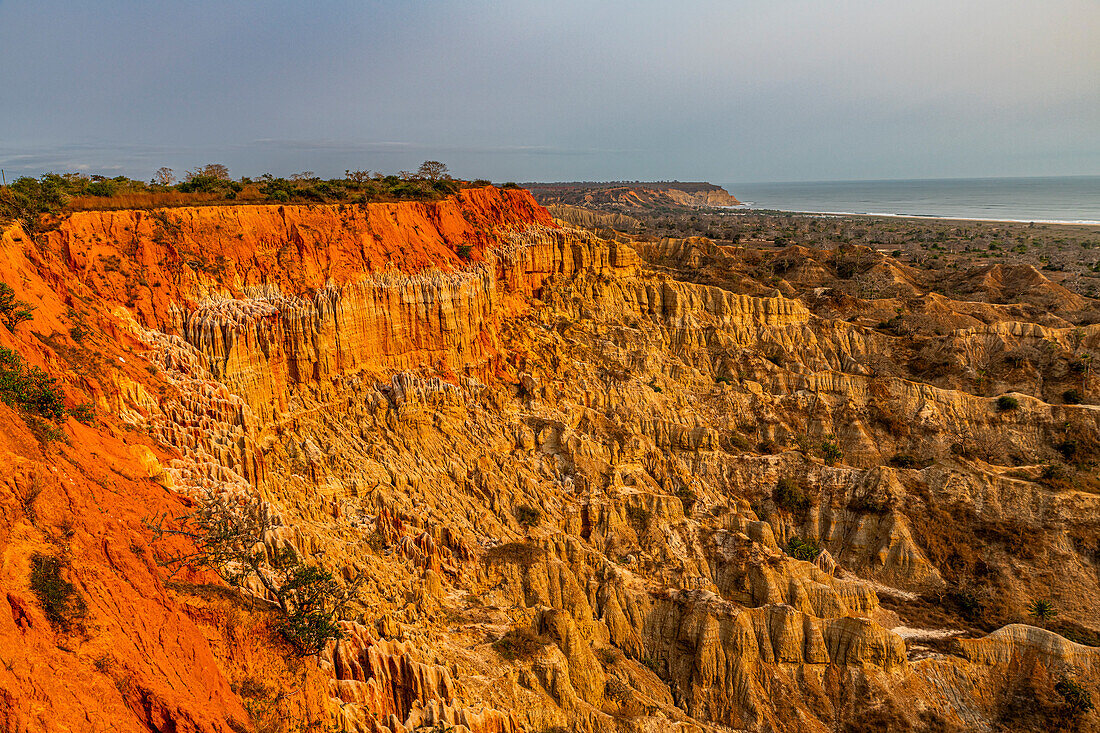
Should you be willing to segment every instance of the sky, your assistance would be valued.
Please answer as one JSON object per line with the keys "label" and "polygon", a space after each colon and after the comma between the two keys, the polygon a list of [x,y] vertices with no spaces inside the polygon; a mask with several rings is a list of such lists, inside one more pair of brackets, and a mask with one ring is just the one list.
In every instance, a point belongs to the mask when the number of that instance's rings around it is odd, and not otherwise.
{"label": "sky", "polygon": [[457,177],[516,181],[673,179],[724,182],[1070,175],[1100,175],[1100,0],[595,0],[453,0],[253,0],[0,0],[0,166],[7,176],[74,170],[147,179],[162,165],[181,172],[209,162],[225,163],[233,176],[310,172],[341,177],[346,169],[391,172],[414,170],[423,159],[443,160]]}

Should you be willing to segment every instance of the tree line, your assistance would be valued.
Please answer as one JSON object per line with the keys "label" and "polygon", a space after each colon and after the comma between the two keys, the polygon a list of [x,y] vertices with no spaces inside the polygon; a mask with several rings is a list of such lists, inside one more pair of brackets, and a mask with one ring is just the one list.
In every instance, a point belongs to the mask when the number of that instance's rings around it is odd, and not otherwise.
{"label": "tree line", "polygon": [[485,179],[469,181],[452,178],[446,164],[433,160],[423,162],[416,171],[401,171],[395,174],[366,170],[346,170],[343,178],[324,179],[308,170],[282,178],[266,173],[258,177],[231,178],[228,167],[218,163],[207,164],[185,172],[179,178],[173,168],[159,168],[148,182],[122,176],[110,177],[80,173],[48,173],[37,178],[25,176],[0,187],[0,221],[20,220],[29,231],[37,228],[40,215],[71,209],[89,208],[154,207],[241,200],[256,202],[299,203],[363,203],[394,200],[437,200],[453,194],[462,188],[492,185]]}

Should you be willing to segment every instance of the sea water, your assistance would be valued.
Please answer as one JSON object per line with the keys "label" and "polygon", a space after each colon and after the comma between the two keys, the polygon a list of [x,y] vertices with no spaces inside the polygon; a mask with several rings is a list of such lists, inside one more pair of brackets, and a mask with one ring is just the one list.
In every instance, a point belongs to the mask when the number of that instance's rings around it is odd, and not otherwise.
{"label": "sea water", "polygon": [[1100,176],[1076,176],[1070,177],[997,178],[973,179],[941,179],[738,184],[725,185],[728,191],[743,202],[745,208],[799,212],[901,216],[923,216],[982,220],[1037,222],[1063,222],[1100,224]]}

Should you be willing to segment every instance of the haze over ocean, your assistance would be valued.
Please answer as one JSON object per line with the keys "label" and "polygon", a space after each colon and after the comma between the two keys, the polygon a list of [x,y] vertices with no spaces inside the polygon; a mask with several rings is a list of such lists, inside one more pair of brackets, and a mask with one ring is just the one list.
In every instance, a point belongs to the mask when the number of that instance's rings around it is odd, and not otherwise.
{"label": "haze over ocean", "polygon": [[1100,223],[1100,176],[939,179],[773,183],[726,183],[726,188],[749,208],[821,213],[898,215],[995,220]]}
{"label": "haze over ocean", "polygon": [[314,171],[322,177],[341,176],[346,169],[411,170],[428,158],[444,161],[455,176],[506,181],[640,180],[791,181],[1100,174],[1100,3],[1095,0],[874,0],[754,2],[743,0],[557,2],[462,0],[419,2],[332,0],[193,0],[183,3],[112,0],[0,0],[0,63],[5,112],[0,118],[0,166],[10,176],[72,170],[149,179],[161,165],[183,172],[205,163],[225,163],[234,177]]}

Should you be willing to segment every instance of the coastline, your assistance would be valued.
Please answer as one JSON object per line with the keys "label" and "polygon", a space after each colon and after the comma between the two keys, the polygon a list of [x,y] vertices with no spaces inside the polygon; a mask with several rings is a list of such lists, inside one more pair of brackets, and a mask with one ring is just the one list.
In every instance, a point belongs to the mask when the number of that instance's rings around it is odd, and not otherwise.
{"label": "coastline", "polygon": [[808,211],[760,208],[744,205],[733,206],[713,207],[720,210],[742,212],[747,214],[831,218],[897,219],[930,222],[989,223],[1024,225],[1034,224],[1082,227],[1100,227],[1100,220],[1011,219],[987,218],[927,214],[909,214],[878,212]]}
{"label": "coastline", "polygon": [[1100,226],[1100,175],[1052,177],[822,181],[730,184],[727,188],[743,202],[746,211],[829,216],[859,216],[920,221],[947,220],[958,222],[1087,226]]}

